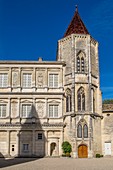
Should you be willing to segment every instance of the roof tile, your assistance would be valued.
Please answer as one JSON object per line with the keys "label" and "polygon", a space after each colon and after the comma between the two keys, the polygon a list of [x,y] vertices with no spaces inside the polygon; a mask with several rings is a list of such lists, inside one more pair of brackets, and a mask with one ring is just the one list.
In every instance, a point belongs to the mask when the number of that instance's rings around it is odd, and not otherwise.
{"label": "roof tile", "polygon": [[68,27],[68,28],[65,34],[64,33],[64,37],[65,37],[72,34],[89,34],[89,33],[84,24],[80,17],[79,12],[78,14],[78,10],[77,7],[73,18],[69,26]]}

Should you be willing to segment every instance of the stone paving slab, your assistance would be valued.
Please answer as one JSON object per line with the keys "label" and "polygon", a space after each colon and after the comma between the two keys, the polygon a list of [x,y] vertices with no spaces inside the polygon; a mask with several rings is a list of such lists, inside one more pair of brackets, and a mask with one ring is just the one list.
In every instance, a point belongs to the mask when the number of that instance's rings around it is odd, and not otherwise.
{"label": "stone paving slab", "polygon": [[10,159],[4,160],[6,159],[0,159],[0,169],[11,170],[113,170],[113,158],[104,158],[82,159],[64,158],[44,158],[40,159],[28,158],[17,158],[15,159]]}

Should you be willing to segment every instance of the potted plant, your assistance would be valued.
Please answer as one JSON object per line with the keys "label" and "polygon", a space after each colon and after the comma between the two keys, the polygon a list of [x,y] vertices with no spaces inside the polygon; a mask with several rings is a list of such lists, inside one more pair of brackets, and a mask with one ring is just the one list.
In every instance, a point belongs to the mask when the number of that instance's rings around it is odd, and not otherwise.
{"label": "potted plant", "polygon": [[62,144],[63,153],[65,153],[61,156],[67,157],[71,157],[70,153],[72,152],[72,148],[71,144],[67,141],[64,141]]}

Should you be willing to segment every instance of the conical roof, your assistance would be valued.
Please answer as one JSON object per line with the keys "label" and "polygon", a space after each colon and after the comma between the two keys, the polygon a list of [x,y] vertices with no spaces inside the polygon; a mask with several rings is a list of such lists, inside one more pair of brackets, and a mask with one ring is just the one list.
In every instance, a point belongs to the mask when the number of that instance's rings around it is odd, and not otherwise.
{"label": "conical roof", "polygon": [[77,6],[76,5],[76,10],[73,18],[69,26],[68,27],[68,28],[65,34],[64,33],[64,37],[65,37],[72,34],[89,34],[89,33],[84,24],[80,17],[80,15],[79,15]]}

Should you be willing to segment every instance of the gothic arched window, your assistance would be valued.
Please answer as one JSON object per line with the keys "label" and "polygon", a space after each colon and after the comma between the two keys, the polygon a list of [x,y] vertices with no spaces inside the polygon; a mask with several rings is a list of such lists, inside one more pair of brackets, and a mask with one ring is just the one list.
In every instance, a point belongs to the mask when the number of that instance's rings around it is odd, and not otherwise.
{"label": "gothic arched window", "polygon": [[78,124],[77,131],[77,136],[78,138],[82,138],[82,128],[81,124]]}
{"label": "gothic arched window", "polygon": [[82,56],[81,61],[81,72],[84,72],[84,58]]}
{"label": "gothic arched window", "polygon": [[85,62],[84,57],[85,59],[85,54],[81,51],[80,51],[77,56],[77,72],[84,73],[85,71]]}
{"label": "gothic arched window", "polygon": [[66,91],[66,112],[71,112],[72,110],[72,104],[71,91],[72,90],[68,89]]}
{"label": "gothic arched window", "polygon": [[78,90],[77,95],[77,101],[78,111],[85,111],[85,95],[83,87],[82,87]]}
{"label": "gothic arched window", "polygon": [[83,134],[84,138],[88,138],[88,126],[85,124],[83,127]]}
{"label": "gothic arched window", "polygon": [[77,57],[77,72],[80,72],[80,59],[81,58]]}

